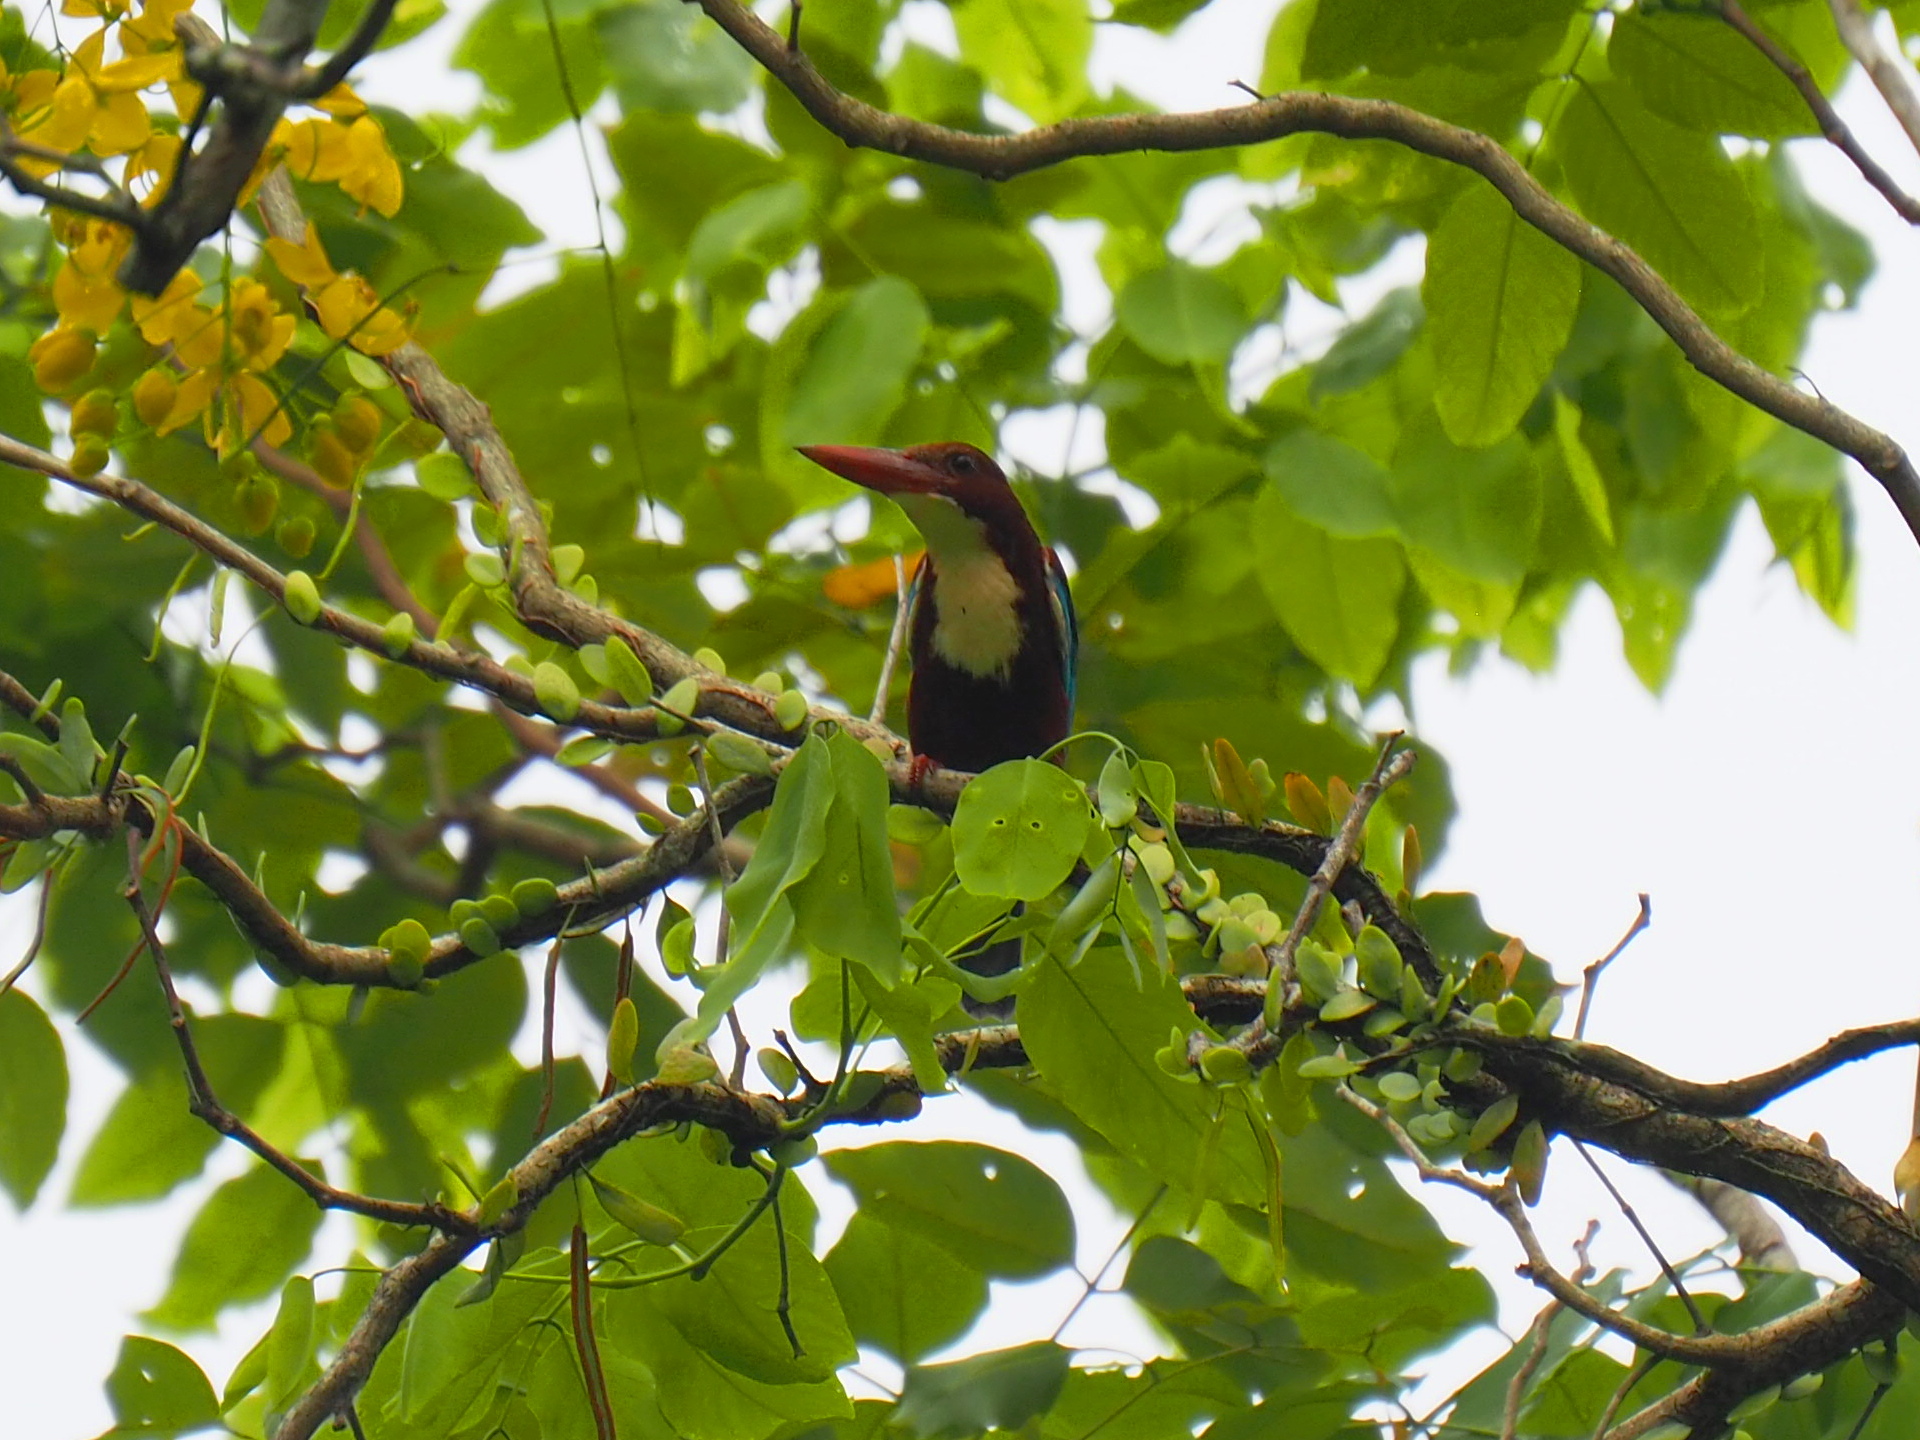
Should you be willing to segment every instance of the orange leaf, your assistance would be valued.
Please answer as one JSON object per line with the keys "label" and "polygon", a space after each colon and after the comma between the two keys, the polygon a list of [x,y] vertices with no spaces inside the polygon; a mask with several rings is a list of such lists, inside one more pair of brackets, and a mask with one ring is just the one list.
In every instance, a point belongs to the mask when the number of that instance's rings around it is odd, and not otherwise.
{"label": "orange leaf", "polygon": [[[853,609],[867,608],[895,595],[897,587],[893,556],[886,556],[869,562],[841,566],[827,573],[822,583],[823,593],[829,601],[844,608]],[[907,574],[911,577],[918,570],[923,551],[903,557]]]}

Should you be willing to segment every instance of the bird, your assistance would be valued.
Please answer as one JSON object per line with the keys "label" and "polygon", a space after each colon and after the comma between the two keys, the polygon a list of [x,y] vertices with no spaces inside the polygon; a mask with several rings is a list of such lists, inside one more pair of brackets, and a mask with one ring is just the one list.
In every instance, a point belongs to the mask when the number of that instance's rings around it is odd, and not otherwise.
{"label": "bird", "polygon": [[1041,756],[1069,735],[1072,724],[1079,633],[1066,575],[1056,552],[1042,541],[999,466],[985,452],[966,442],[942,442],[899,449],[826,445],[801,446],[798,453],[835,474],[896,501],[926,541],[926,555],[910,589],[908,738],[917,762],[976,773],[1008,760]]}
{"label": "bird", "polygon": [[[998,464],[979,448],[965,442],[943,442],[896,449],[827,445],[798,446],[801,455],[835,474],[895,501],[926,541],[926,553],[908,594],[908,736],[916,781],[927,766],[977,773],[1005,761],[1043,756],[1072,732],[1079,630],[1066,575],[1057,553],[1041,539]],[[1022,944],[1018,938],[996,942],[958,962],[973,974],[996,977],[1019,967]],[[978,1020],[1005,1020],[1012,1014],[1012,1002],[963,996],[964,1007]]]}

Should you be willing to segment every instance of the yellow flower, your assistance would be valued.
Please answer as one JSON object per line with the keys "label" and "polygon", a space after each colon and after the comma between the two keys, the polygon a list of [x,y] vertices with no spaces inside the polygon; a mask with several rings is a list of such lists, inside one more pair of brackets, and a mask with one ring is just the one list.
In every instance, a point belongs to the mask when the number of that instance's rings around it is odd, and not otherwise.
{"label": "yellow flower", "polygon": [[382,306],[369,283],[357,275],[340,276],[333,270],[314,227],[310,222],[304,243],[298,244],[280,239],[268,239],[265,247],[284,276],[303,288],[323,330],[331,339],[344,339],[356,349],[371,356],[386,355],[409,339],[409,327],[400,316]]}
{"label": "yellow flower", "polygon": [[126,298],[114,276],[129,241],[128,233],[120,226],[98,219],[75,219],[61,237],[68,246],[66,258],[52,285],[53,299],[62,323],[102,334],[113,324]]}
{"label": "yellow flower", "polygon": [[363,113],[349,123],[331,119],[284,120],[276,130],[276,141],[285,147],[284,162],[294,176],[316,183],[336,183],[351,198],[389,218],[397,212],[404,197],[403,174],[387,143],[383,129],[371,115]]}
{"label": "yellow flower", "polygon": [[92,336],[74,327],[62,325],[41,336],[29,349],[28,357],[34,369],[36,382],[42,390],[56,394],[67,390],[91,368],[95,354],[95,342]]}
{"label": "yellow flower", "polygon": [[253,278],[242,278],[232,284],[225,309],[232,357],[247,369],[258,371],[269,369],[281,359],[292,339],[296,326],[295,316],[277,310],[271,294],[265,285]]}
{"label": "yellow flower", "polygon": [[[178,50],[134,56],[108,63],[104,60],[107,26],[90,35],[72,52],[68,69],[53,88],[42,111],[20,130],[23,139],[51,149],[72,153],[84,146],[100,157],[122,154],[141,147],[152,132],[147,109],[137,92],[180,73],[182,56]],[[21,110],[28,111],[31,107],[22,76]]]}

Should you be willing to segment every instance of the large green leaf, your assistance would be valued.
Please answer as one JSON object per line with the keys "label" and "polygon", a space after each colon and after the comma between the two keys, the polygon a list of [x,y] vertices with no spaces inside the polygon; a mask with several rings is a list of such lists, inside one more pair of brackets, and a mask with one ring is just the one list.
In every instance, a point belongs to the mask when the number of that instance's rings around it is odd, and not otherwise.
{"label": "large green leaf", "polygon": [[1391,539],[1342,539],[1296,516],[1275,487],[1264,489],[1255,504],[1254,545],[1259,581],[1281,623],[1301,650],[1329,673],[1365,688],[1379,675],[1399,629],[1399,601],[1407,578],[1400,545]]}
{"label": "large green leaf", "polygon": [[981,1145],[949,1141],[899,1142],[832,1152],[826,1159],[830,1171],[854,1190],[865,1215],[940,1245],[961,1263],[990,1275],[1021,1279],[1034,1278],[1072,1262],[1075,1230],[1066,1198],[1052,1178],[1020,1156]]}
{"label": "large green leaf", "polygon": [[323,1213],[296,1185],[270,1167],[260,1164],[217,1188],[189,1225],[177,1254],[167,1291],[148,1316],[157,1323],[178,1330],[209,1329],[224,1308],[270,1296],[307,1254]]}
{"label": "large green leaf", "polygon": [[68,1073],[64,1048],[58,1033],[39,1006],[19,989],[0,994],[0,1185],[22,1211],[31,1205],[56,1158],[65,1125],[68,1094]]}
{"label": "large green leaf", "polygon": [[899,1409],[901,1422],[920,1440],[957,1440],[991,1431],[1017,1432],[1052,1405],[1067,1376],[1071,1352],[1052,1342],[1043,1342],[992,1352],[945,1365],[917,1367],[909,1371]]}
{"label": "large green leaf", "polygon": [[[130,1083],[118,1097],[81,1159],[68,1201],[75,1206],[110,1205],[157,1198],[199,1172],[220,1138],[208,1124],[191,1113],[185,1073],[171,1065],[159,1064]],[[238,1013],[214,1016],[194,1023],[196,1049],[216,1097],[234,1113],[245,1117],[278,1070],[286,1033],[278,1022]]]}
{"label": "large green leaf", "polygon": [[1631,245],[1697,307],[1716,318],[1737,315],[1759,300],[1764,283],[1760,252],[1747,244],[1728,244],[1728,237],[1751,235],[1756,223],[1755,211],[1740,178],[1715,137],[1679,127],[1648,110],[1632,91],[1617,82],[1578,83],[1553,134],[1570,185],[1586,216]]}
{"label": "large green leaf", "polygon": [[901,973],[900,924],[886,820],[891,795],[887,778],[878,758],[843,730],[825,743],[832,794],[819,835],[821,849],[814,864],[792,882],[790,897],[797,933],[807,944],[834,957],[854,960],[891,986]]}
{"label": "large green leaf", "polygon": [[1251,322],[1240,296],[1219,276],[1181,261],[1175,261],[1135,277],[1117,299],[1116,316],[1120,324],[1148,354],[1168,364],[1225,362],[1248,329]]}
{"label": "large green leaf", "polygon": [[1566,343],[1578,304],[1582,279],[1580,262],[1561,246],[1520,220],[1506,200],[1490,187],[1473,184],[1462,193],[1430,237],[1423,293],[1436,360],[1435,408],[1454,443],[1469,447],[1491,445],[1511,432],[1534,399]]}
{"label": "large green leaf", "polygon": [[124,1336],[114,1368],[106,1382],[107,1398],[117,1423],[111,1435],[166,1437],[196,1433],[218,1423],[221,1411],[210,1381],[190,1357],[169,1343],[143,1336]]}
{"label": "large green leaf", "polygon": [[1086,62],[1092,46],[1092,23],[1086,0],[963,0],[952,8],[963,58],[979,69],[991,88],[1040,124],[1055,120],[1075,110],[1088,92]]}
{"label": "large green leaf", "polygon": [[1079,857],[1093,818],[1084,790],[1065,771],[1043,761],[1024,759],[1002,763],[979,776],[961,792],[952,823],[955,871],[972,894],[1030,901],[1042,899],[1067,879]]}
{"label": "large green leaf", "polygon": [[1211,1142],[1221,1096],[1172,1078],[1155,1063],[1154,1051],[1167,1045],[1171,1030],[1190,1031],[1197,1022],[1174,980],[1150,969],[1141,979],[1117,949],[1097,946],[1074,968],[1046,959],[1016,1001],[1022,1041],[1039,1072],[1079,1118],[1099,1131],[1116,1149],[1165,1182],[1191,1194],[1196,1188],[1219,1200],[1258,1207],[1267,1203],[1267,1175],[1246,1115],[1232,1114]]}
{"label": "large green leaf", "polygon": [[1754,45],[1717,14],[1637,6],[1615,19],[1607,51],[1610,68],[1656,113],[1682,126],[1711,133],[1729,133],[1771,140],[1819,133],[1813,112],[1789,79]]}
{"label": "large green leaf", "polygon": [[1339,439],[1306,427],[1288,432],[1269,447],[1264,460],[1270,485],[1295,515],[1342,539],[1361,539],[1397,535],[1398,528],[1392,505],[1387,470],[1370,456]]}
{"label": "large green leaf", "polygon": [[922,1237],[915,1229],[886,1222],[863,1209],[856,1212],[842,1236],[824,1260],[856,1340],[879,1347],[902,1362],[912,1362],[959,1339],[985,1309],[989,1296],[986,1274],[977,1266],[957,1258],[949,1248]]}

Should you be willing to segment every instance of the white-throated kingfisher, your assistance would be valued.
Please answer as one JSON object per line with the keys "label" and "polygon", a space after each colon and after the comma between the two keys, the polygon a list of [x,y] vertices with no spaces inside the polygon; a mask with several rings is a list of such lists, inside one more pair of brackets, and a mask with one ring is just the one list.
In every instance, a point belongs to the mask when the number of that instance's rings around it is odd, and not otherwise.
{"label": "white-throated kingfisher", "polygon": [[799,453],[836,474],[895,500],[924,537],[928,551],[910,592],[908,737],[917,762],[976,773],[1002,761],[1039,755],[1066,737],[1072,728],[1077,626],[1064,571],[1055,552],[1041,540],[997,463],[972,444],[950,442],[895,449],[827,445],[799,447]]}
{"label": "white-throated kingfisher", "polygon": [[[1041,540],[997,463],[973,445],[949,441],[897,450],[844,446],[802,446],[799,453],[843,478],[894,499],[926,540],[926,555],[909,592],[908,647],[912,665],[908,707],[908,733],[916,775],[928,764],[975,773],[1007,760],[1040,756],[1072,731],[1078,628],[1064,571],[1055,552]],[[1021,940],[1009,938],[959,960],[963,968],[983,976],[1000,976],[1020,966]],[[1013,1013],[1011,999],[982,1001],[966,995],[964,1007],[979,1020],[1005,1020]]]}

